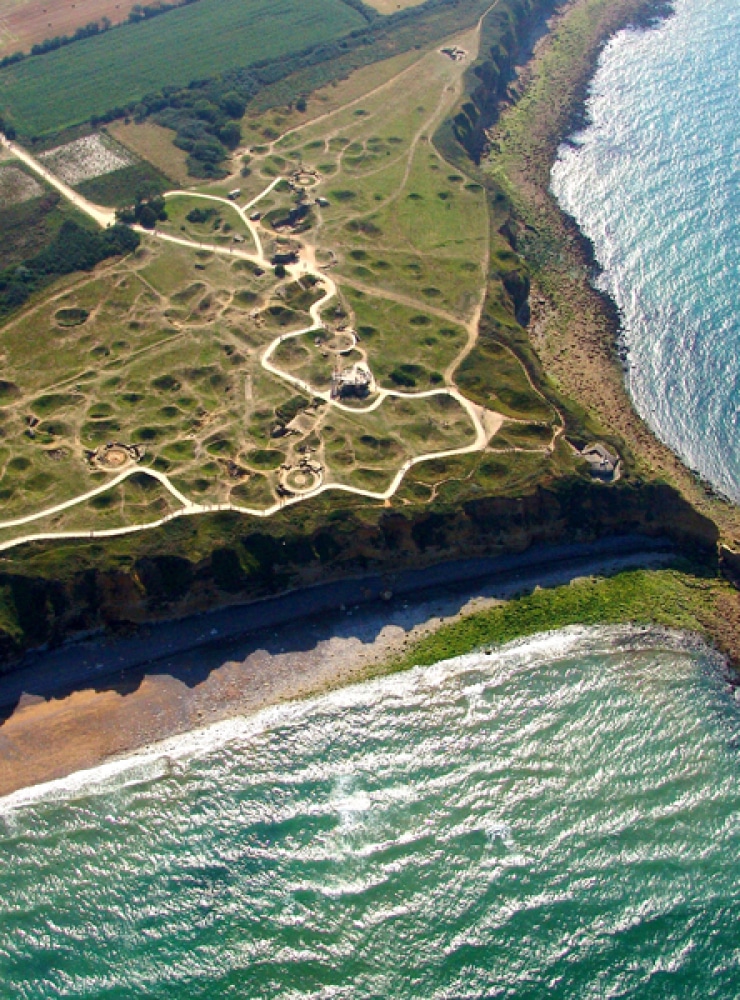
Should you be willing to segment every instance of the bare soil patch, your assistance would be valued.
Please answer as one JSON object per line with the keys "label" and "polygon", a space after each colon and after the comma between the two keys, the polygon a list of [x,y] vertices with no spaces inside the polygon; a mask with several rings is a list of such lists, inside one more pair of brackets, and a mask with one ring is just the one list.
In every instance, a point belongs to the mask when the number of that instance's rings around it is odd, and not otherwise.
{"label": "bare soil patch", "polygon": [[424,0],[367,0],[368,3],[380,13],[386,15],[392,14],[398,10],[418,6]]}

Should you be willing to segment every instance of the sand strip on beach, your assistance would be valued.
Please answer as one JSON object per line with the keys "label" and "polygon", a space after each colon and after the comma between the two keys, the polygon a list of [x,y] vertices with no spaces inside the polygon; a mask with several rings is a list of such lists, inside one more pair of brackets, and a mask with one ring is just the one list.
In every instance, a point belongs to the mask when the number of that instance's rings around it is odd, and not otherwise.
{"label": "sand strip on beach", "polygon": [[[0,685],[0,701],[5,704],[0,723],[0,797],[21,788],[57,779],[140,749],[158,741],[212,724],[225,718],[251,714],[263,708],[362,680],[372,669],[397,657],[409,645],[441,624],[489,606],[537,585],[554,587],[582,576],[612,573],[625,568],[666,565],[674,559],[672,552],[653,548],[647,539],[642,551],[585,552],[580,558],[536,565],[529,558],[517,572],[512,566],[472,581],[452,580],[447,584],[438,582],[432,590],[339,608],[239,635],[226,636],[211,629],[211,641],[167,654],[166,647],[157,649],[157,633],[149,639],[158,656],[153,662],[138,663],[119,654],[108,658],[121,664],[115,671],[84,680],[82,676],[55,691],[43,677],[44,659],[20,675],[20,683],[10,675]],[[71,668],[89,654],[89,645],[81,644],[46,657],[56,667],[64,661]],[[124,641],[97,640],[93,647],[99,657],[104,642],[112,654],[127,650]],[[180,627],[185,634],[188,628],[203,632],[204,624],[225,619],[202,615],[200,621],[183,622]]]}

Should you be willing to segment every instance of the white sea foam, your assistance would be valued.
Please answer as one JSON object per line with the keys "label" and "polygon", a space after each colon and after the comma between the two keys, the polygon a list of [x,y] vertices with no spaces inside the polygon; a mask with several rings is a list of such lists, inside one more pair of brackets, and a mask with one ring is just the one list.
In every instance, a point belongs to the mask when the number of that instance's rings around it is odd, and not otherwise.
{"label": "white sea foam", "polygon": [[[247,745],[256,738],[279,727],[300,727],[301,721],[318,711],[332,713],[372,705],[382,698],[404,704],[430,697],[451,678],[481,671],[487,676],[495,673],[503,678],[546,662],[554,663],[569,656],[579,647],[587,655],[615,651],[621,643],[638,641],[647,647],[684,648],[687,640],[683,633],[622,626],[600,627],[573,626],[569,628],[518,639],[500,648],[471,653],[432,665],[346,687],[311,699],[270,707],[254,714],[221,721],[156,743],[133,753],[59,779],[22,789],[0,798],[0,816],[42,802],[62,801],[92,795],[106,794],[117,788],[148,782],[173,773],[178,766],[194,759],[202,759],[230,745]],[[311,764],[313,778],[319,778],[336,767]],[[472,682],[471,692],[481,688],[477,679]]]}
{"label": "white sea foam", "polygon": [[629,354],[626,381],[638,410],[662,439],[723,492],[740,503],[740,285],[736,278],[740,250],[737,123],[740,119],[740,8],[734,0],[716,0],[711,4],[677,0],[674,15],[654,30],[620,32],[605,47],[587,104],[591,125],[561,149],[551,175],[554,194],[592,242],[603,273],[597,284],[618,303]]}
{"label": "white sea foam", "polygon": [[[44,995],[97,996],[103,992],[147,995],[228,997],[227,983],[254,1000],[276,996],[390,996],[411,1000],[464,996],[514,995],[523,969],[535,994],[554,979],[568,996],[609,995],[620,981],[628,992],[661,961],[685,979],[699,960],[704,981],[728,950],[732,929],[713,917],[735,906],[737,882],[726,871],[740,832],[726,821],[737,812],[736,754],[730,750],[740,719],[711,652],[676,633],[612,628],[567,630],[409,672],[173,741],[165,758],[154,747],[145,767],[92,787],[83,783],[76,797],[52,799],[4,814],[0,827],[0,971],[39,968],[53,947],[56,960],[41,984],[30,974],[20,1000],[44,1000]],[[634,960],[633,936],[640,935],[641,968],[625,968],[613,949]],[[600,969],[599,988],[578,978]],[[732,974],[718,971],[722,988]]]}

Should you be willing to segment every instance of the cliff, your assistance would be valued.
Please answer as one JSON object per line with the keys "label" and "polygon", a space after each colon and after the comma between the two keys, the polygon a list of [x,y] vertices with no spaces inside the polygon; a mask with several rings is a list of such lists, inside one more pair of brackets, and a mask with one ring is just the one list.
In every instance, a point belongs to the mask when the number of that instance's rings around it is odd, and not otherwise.
{"label": "cliff", "polygon": [[[713,523],[699,514],[671,487],[657,483],[626,483],[608,487],[573,476],[538,487],[519,497],[485,496],[455,505],[434,505],[401,510],[335,508],[325,522],[307,531],[283,516],[276,516],[256,531],[254,524],[232,515],[217,515],[174,524],[151,536],[136,536],[136,542],[113,543],[105,550],[89,544],[28,547],[23,572],[0,571],[0,656],[7,670],[25,649],[59,642],[100,629],[121,634],[149,621],[187,615],[230,603],[240,603],[285,590],[352,575],[419,567],[465,556],[517,553],[535,545],[594,541],[610,535],[642,533],[651,537],[667,537],[688,553],[715,566],[717,559],[717,530]],[[196,554],[211,538],[217,543],[199,559]],[[50,556],[58,572],[51,572]]]}

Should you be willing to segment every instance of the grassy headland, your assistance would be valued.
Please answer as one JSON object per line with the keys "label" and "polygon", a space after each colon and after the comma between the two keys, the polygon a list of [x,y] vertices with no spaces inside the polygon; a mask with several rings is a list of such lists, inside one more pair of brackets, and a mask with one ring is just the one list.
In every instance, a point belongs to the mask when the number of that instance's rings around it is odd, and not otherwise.
{"label": "grassy headland", "polygon": [[740,634],[740,611],[735,590],[724,581],[677,570],[636,570],[622,573],[607,579],[576,579],[570,585],[551,589],[542,589],[443,626],[408,649],[403,656],[379,669],[378,673],[398,671],[416,665],[426,665],[486,647],[494,647],[528,635],[579,625],[633,624],[643,626],[659,626],[696,632],[713,642],[737,665]]}
{"label": "grassy headland", "polygon": [[660,442],[636,413],[626,390],[618,349],[619,320],[613,304],[593,288],[589,279],[593,264],[592,249],[571,220],[562,213],[549,189],[551,168],[559,143],[579,124],[589,82],[605,39],[626,24],[641,24],[667,11],[661,0],[576,0],[562,13],[519,79],[516,98],[493,131],[486,169],[511,199],[516,219],[511,231],[512,241],[527,265],[531,286],[531,340],[547,372],[558,388],[586,408],[599,422],[605,434],[617,435],[625,444],[638,475],[670,482],[700,511],[717,523],[724,543],[736,551],[740,546],[740,509],[720,497],[687,468],[669,448]]}
{"label": "grassy headland", "polygon": [[[402,100],[386,104],[388,93],[369,86],[360,106],[354,96],[334,122],[309,121],[305,131],[280,140],[267,134],[275,114],[250,123],[268,144],[256,143],[242,184],[264,183],[290,168],[290,154],[322,176],[327,204],[306,223],[337,249],[333,274],[349,288],[343,303],[357,314],[361,343],[390,387],[400,375],[424,387],[449,378],[478,405],[496,410],[509,421],[481,452],[425,462],[409,471],[399,491],[386,501],[337,494],[317,496],[259,522],[226,511],[179,519],[155,531],[113,539],[33,543],[0,559],[0,655],[9,660],[25,648],[101,627],[113,631],[345,576],[420,566],[468,555],[520,552],[532,545],[584,542],[627,531],[666,536],[716,570],[717,528],[732,542],[738,512],[707,496],[671,453],[654,440],[631,408],[614,354],[615,316],[590,287],[582,241],[546,192],[557,139],[566,134],[604,36],[640,10],[656,8],[643,0],[576,0],[539,52],[518,103],[503,118],[493,158],[482,167],[469,159],[459,141],[468,135],[478,141],[499,102],[515,54],[523,52],[528,32],[552,4],[501,0],[484,24],[481,61],[466,75],[465,122],[434,131],[442,117],[406,84]],[[227,435],[226,417],[243,429],[243,387],[239,383],[247,358],[275,335],[275,329],[250,329],[245,316],[266,292],[254,277],[230,268],[243,296],[220,275],[221,263],[196,254],[146,249],[147,253],[122,265],[142,271],[115,285],[117,318],[136,290],[140,311],[110,345],[96,332],[105,312],[79,301],[91,318],[68,342],[96,360],[81,374],[90,381],[105,377],[99,398],[81,399],[88,383],[76,375],[74,392],[28,396],[31,411],[59,407],[66,419],[47,422],[24,446],[40,462],[61,451],[50,438],[79,433],[89,447],[118,435],[147,443],[147,460],[158,471],[190,475],[190,463],[207,461],[197,476],[177,482],[206,494],[225,482],[243,501],[266,506],[270,497],[245,493],[264,489],[292,438],[271,438],[271,427],[286,407],[308,435],[287,388],[252,386],[270,404],[254,411],[240,480],[225,481],[221,467],[237,446]],[[655,622],[698,628],[699,614],[665,610],[683,598],[669,577],[660,586],[633,576],[628,597],[600,596],[512,606],[501,637],[584,620],[628,620],[640,609],[639,584],[654,588]],[[361,436],[352,412],[319,427],[328,460],[371,487],[397,463],[392,436],[400,420]],[[198,332],[173,330],[193,350],[218,350],[213,323],[232,318],[235,336],[253,338],[223,356],[202,358],[138,359],[135,372],[124,355],[164,321],[189,325],[196,302]],[[625,459],[623,479],[610,486],[594,483],[566,439],[576,443],[597,438],[613,443]],[[61,512],[61,518],[103,517],[117,528],[124,505],[149,519],[163,502],[158,492],[143,496],[136,481],[133,493],[94,499],[95,510]],[[488,285],[478,333],[463,353],[445,354],[457,331],[442,313],[474,314],[471,281]],[[321,363],[314,337],[281,348],[274,359],[303,377]],[[29,489],[14,500],[25,512],[29,497],[54,486],[52,474],[30,464],[12,470],[12,485]],[[291,99],[312,73],[338,73],[340,60],[305,68],[261,93],[268,104],[285,84]],[[733,593],[715,580],[694,588],[712,608],[731,607]],[[276,186],[262,226],[273,240],[271,211],[284,216],[290,193]],[[423,23],[432,36],[455,8],[428,2]],[[437,243],[420,256],[415,249],[422,215]],[[477,214],[467,229],[451,228],[454,204]],[[407,422],[417,443],[430,435],[409,408]],[[533,293],[535,353],[525,325],[531,282]],[[281,304],[264,302],[269,317],[286,315],[292,293]],[[195,414],[200,423],[202,454],[191,454]],[[712,612],[705,627],[721,636],[722,614]],[[481,247],[476,265],[466,242],[472,231]],[[481,4],[460,2],[459,14],[469,18]],[[490,252],[482,246],[487,196]],[[25,358],[24,314],[15,326]],[[220,425],[206,431],[204,420],[215,413]],[[557,337],[570,347],[571,357],[558,352]],[[397,358],[414,348],[422,357]],[[183,268],[169,266],[179,253]]]}

